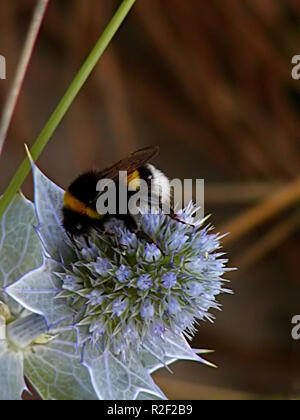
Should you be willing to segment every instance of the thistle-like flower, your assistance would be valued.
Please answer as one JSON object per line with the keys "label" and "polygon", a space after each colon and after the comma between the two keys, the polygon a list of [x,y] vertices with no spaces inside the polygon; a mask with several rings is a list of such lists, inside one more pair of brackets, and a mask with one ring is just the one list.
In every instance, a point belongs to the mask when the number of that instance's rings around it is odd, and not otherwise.
{"label": "thistle-like flower", "polygon": [[[112,219],[107,233],[91,233],[88,243],[83,239],[77,239],[72,244],[61,225],[61,207],[63,191],[45,177],[38,169],[34,166],[35,190],[35,203],[39,224],[37,231],[44,247],[44,263],[42,267],[27,274],[17,282],[7,288],[6,292],[26,308],[45,317],[48,327],[52,328],[62,323],[77,331],[77,346],[82,352],[82,364],[88,368],[94,389],[99,398],[112,399],[135,399],[140,392],[147,392],[163,397],[149,375],[159,367],[179,359],[205,361],[190,348],[184,337],[191,338],[196,329],[196,323],[204,319],[213,320],[212,309],[220,309],[216,296],[227,291],[222,276],[231,269],[226,268],[227,261],[220,249],[221,236],[211,232],[212,228],[204,225],[205,220],[195,220],[196,207],[192,204],[178,213],[178,217],[187,224],[180,223],[159,212],[155,214],[145,214],[141,216],[141,229],[152,238],[159,246],[147,243],[126,229],[121,221]],[[128,388],[121,390],[123,381],[107,384],[105,380],[120,370],[128,379]],[[103,376],[103,369],[109,369],[110,373]]]}
{"label": "thistle-like flower", "polygon": [[215,298],[224,291],[222,276],[226,270],[227,261],[218,250],[220,246],[220,237],[210,232],[210,227],[201,228],[202,221],[196,222],[193,217],[196,209],[191,203],[187,208],[181,211],[179,216],[184,220],[195,224],[194,228],[177,222],[162,214],[145,214],[142,218],[142,229],[157,241],[164,253],[154,244],[145,243],[137,238],[118,221],[112,221],[109,228],[109,233],[92,235],[89,239],[89,244],[82,240],[76,240],[75,252],[76,256],[71,263],[63,266],[62,272],[58,273],[63,291],[57,294],[56,299],[66,299],[68,306],[74,310],[74,325],[78,330],[83,341],[91,340],[95,343],[99,340],[115,355],[123,354],[124,358],[128,351],[138,352],[143,346],[153,342],[162,346],[166,332],[177,334],[185,333],[189,338],[195,331],[196,320],[211,319],[210,309],[220,308]]}

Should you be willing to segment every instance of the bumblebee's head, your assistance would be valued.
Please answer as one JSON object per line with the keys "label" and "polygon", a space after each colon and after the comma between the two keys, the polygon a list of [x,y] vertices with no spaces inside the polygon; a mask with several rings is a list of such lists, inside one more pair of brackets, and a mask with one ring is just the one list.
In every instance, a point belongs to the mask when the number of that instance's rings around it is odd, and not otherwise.
{"label": "bumblebee's head", "polygon": [[63,208],[63,226],[67,232],[73,236],[79,236],[88,234],[91,228],[91,222],[90,218],[85,215],[78,213],[77,212],[67,208]]}

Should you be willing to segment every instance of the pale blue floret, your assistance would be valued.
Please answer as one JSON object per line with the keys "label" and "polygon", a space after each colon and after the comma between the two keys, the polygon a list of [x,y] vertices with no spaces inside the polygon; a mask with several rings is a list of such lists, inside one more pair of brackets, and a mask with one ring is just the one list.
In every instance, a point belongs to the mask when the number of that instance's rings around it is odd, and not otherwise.
{"label": "pale blue floret", "polygon": [[140,310],[140,314],[143,319],[151,319],[153,317],[154,313],[154,307],[149,301],[145,303],[144,303],[141,308]]}
{"label": "pale blue floret", "polygon": [[143,226],[145,230],[146,231],[152,236],[156,236],[156,235],[159,231],[163,222],[163,216],[159,214],[149,214],[145,216],[143,220]]}
{"label": "pale blue floret", "polygon": [[201,256],[186,264],[186,269],[187,269],[193,272],[202,273],[207,267],[208,262],[206,258],[202,256]]}
{"label": "pale blue floret", "polygon": [[204,285],[197,281],[188,281],[186,285],[186,290],[189,295],[193,297],[197,297],[204,293],[205,290]]}
{"label": "pale blue floret", "polygon": [[149,262],[155,261],[162,257],[161,251],[158,248],[155,244],[146,244],[146,245],[143,251],[143,255],[145,260]]}
{"label": "pale blue floret", "polygon": [[123,264],[117,269],[117,270],[115,273],[116,279],[117,277],[118,282],[123,283],[125,283],[128,279],[131,273],[131,270]]}
{"label": "pale blue floret", "polygon": [[188,236],[180,234],[180,232],[177,232],[173,234],[169,241],[169,249],[174,251],[180,251],[183,246],[185,245],[189,238],[188,237]]}
{"label": "pale blue floret", "polygon": [[[193,320],[193,316],[190,314],[182,311],[177,319],[177,323],[179,328],[183,330],[187,329],[192,327]],[[204,312],[198,310],[198,316],[200,319],[200,315],[201,313],[202,317],[204,316]]]}
{"label": "pale blue floret", "polygon": [[89,301],[90,304],[94,306],[101,305],[103,303],[104,299],[102,292],[96,289],[95,289],[88,295]]}
{"label": "pale blue floret", "polygon": [[91,338],[93,343],[95,343],[103,337],[106,331],[105,326],[101,321],[100,319],[93,320],[89,328],[89,332],[91,333]]}
{"label": "pale blue floret", "polygon": [[82,254],[85,260],[89,261],[93,261],[95,257],[96,256],[97,256],[99,251],[95,245],[96,244],[91,244],[89,248],[83,248],[82,250]]}
{"label": "pale blue floret", "polygon": [[123,313],[125,310],[127,306],[127,301],[122,299],[123,298],[119,297],[113,302],[112,309],[112,313],[117,316],[120,317]]}
{"label": "pale blue floret", "polygon": [[181,307],[177,299],[172,297],[170,297],[168,303],[168,312],[171,314],[175,315],[180,312],[181,312]]}
{"label": "pale blue floret", "polygon": [[94,264],[94,268],[97,273],[102,276],[107,274],[107,273],[112,267],[112,266],[109,260],[105,258],[102,258],[98,257],[96,262]]}
{"label": "pale blue floret", "polygon": [[162,278],[162,283],[163,287],[167,288],[171,288],[175,285],[177,281],[177,277],[176,274],[171,272],[172,273],[166,273]]}
{"label": "pale blue floret", "polygon": [[151,275],[146,274],[142,274],[137,281],[137,286],[140,290],[145,291],[149,289],[153,284],[153,282],[150,276]]}
{"label": "pale blue floret", "polygon": [[66,275],[63,280],[63,288],[70,291],[76,291],[78,289],[78,285],[75,278],[74,277],[70,275]]}

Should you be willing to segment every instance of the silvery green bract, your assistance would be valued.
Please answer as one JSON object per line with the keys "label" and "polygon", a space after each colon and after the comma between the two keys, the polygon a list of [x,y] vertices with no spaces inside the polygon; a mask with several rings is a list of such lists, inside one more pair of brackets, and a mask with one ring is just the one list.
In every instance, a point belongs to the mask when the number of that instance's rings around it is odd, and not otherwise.
{"label": "silvery green bract", "polygon": [[[47,328],[54,338],[49,343],[34,345],[34,353],[31,344],[26,347],[25,373],[44,399],[135,399],[148,398],[165,399],[164,395],[154,382],[151,375],[154,371],[179,359],[193,360],[209,364],[200,357],[200,353],[191,349],[185,338],[194,335],[196,322],[203,319],[214,319],[208,310],[219,308],[216,298],[220,293],[229,291],[223,287],[227,261],[219,250],[221,237],[210,232],[210,228],[202,227],[203,221],[196,222],[193,216],[196,210],[192,204],[178,214],[180,218],[191,224],[196,224],[194,228],[177,222],[162,214],[143,215],[142,228],[156,240],[164,250],[164,254],[155,246],[139,240],[118,221],[111,223],[109,234],[91,236],[88,244],[81,239],[72,244],[61,225],[61,210],[63,198],[63,191],[42,174],[37,167],[33,165],[35,189],[35,207],[38,220],[35,239],[42,247],[42,263],[27,269],[9,283],[3,283],[6,299],[12,299],[28,311],[39,315],[46,323]],[[73,375],[77,385],[76,390],[65,392],[62,384],[72,382]]]}
{"label": "silvery green bract", "polygon": [[[48,329],[44,318],[30,312],[7,295],[6,289],[12,284],[26,274],[34,271],[43,264],[43,250],[41,242],[33,228],[37,223],[34,206],[21,195],[17,195],[2,218],[0,226],[0,400],[20,400],[25,387],[24,374],[43,399],[97,399],[88,374],[81,364],[81,354],[76,347],[76,335],[67,327],[62,326],[52,330],[48,336],[43,335]],[[35,339],[40,336],[39,340]]]}

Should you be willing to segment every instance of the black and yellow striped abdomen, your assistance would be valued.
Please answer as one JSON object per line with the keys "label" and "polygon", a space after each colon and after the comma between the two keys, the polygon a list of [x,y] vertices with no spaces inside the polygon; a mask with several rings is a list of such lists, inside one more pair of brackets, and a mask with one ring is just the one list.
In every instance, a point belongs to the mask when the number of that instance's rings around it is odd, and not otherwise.
{"label": "black and yellow striped abdomen", "polygon": [[72,211],[86,216],[92,219],[100,219],[101,215],[94,209],[84,203],[78,199],[72,194],[68,191],[67,190],[64,196],[64,207],[69,210],[73,210]]}

